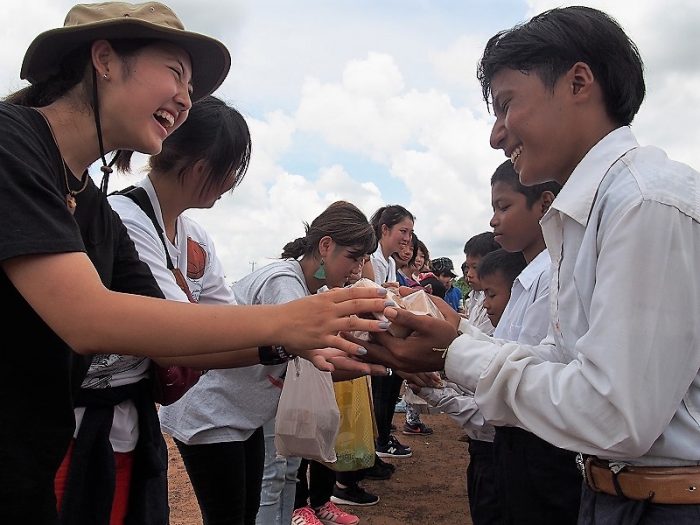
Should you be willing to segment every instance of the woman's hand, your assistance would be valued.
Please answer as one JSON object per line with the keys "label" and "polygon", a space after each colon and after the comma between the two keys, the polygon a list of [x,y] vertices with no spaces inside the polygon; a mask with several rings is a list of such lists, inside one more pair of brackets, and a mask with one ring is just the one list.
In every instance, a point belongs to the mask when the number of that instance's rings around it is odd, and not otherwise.
{"label": "woman's hand", "polygon": [[339,336],[338,332],[351,331],[382,332],[387,330],[389,324],[383,321],[358,317],[362,313],[382,313],[386,306],[394,303],[386,299],[386,290],[382,288],[351,287],[334,289],[324,293],[309,296],[276,306],[279,313],[273,321],[281,326],[276,331],[275,343],[283,345],[291,354],[300,355],[305,349],[334,348],[351,355],[361,355],[365,353],[362,347]]}
{"label": "woman's hand", "polygon": [[358,377],[368,375],[387,375],[387,370],[385,366],[361,361],[350,357],[344,352],[335,348],[325,348],[321,349],[303,350],[297,355],[310,361],[314,366],[320,370],[329,372],[342,371],[349,373],[354,377]]}

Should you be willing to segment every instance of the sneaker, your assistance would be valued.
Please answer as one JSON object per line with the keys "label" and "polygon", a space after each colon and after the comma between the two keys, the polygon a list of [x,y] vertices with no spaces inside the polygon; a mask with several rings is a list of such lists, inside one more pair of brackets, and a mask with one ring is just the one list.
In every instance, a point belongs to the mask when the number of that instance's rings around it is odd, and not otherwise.
{"label": "sneaker", "polygon": [[313,509],[309,506],[305,506],[294,510],[292,516],[291,525],[324,525],[317,517]]}
{"label": "sneaker", "polygon": [[393,473],[396,471],[396,467],[392,464],[384,461],[380,457],[375,454],[375,465],[379,465],[383,468],[388,469]]}
{"label": "sneaker", "polygon": [[365,479],[376,480],[386,480],[390,479],[393,474],[392,470],[377,463],[376,463],[371,467],[367,468],[362,471],[363,476]]}
{"label": "sneaker", "polygon": [[375,465],[379,465],[384,468],[387,468],[394,472],[396,471],[396,466],[391,463],[385,461],[375,454]]}
{"label": "sneaker", "polygon": [[433,428],[429,427],[422,422],[419,422],[415,424],[411,424],[407,422],[403,427],[402,434],[407,435],[428,435],[433,434]]}
{"label": "sneaker", "polygon": [[400,443],[396,437],[392,434],[390,434],[389,439],[389,443],[393,443],[393,444],[403,448],[410,452],[412,452],[412,448],[409,446],[404,445]]}
{"label": "sneaker", "polygon": [[412,451],[410,448],[403,445],[391,434],[386,445],[377,445],[376,450],[376,454],[380,457],[407,458],[412,456]]}
{"label": "sneaker", "polygon": [[320,522],[326,525],[357,525],[360,520],[358,516],[345,512],[337,507],[333,502],[329,501],[316,511],[315,510],[316,516]]}
{"label": "sneaker", "polygon": [[336,484],[333,489],[333,494],[331,497],[331,502],[338,504],[361,506],[369,506],[377,504],[379,497],[366,491],[356,483],[355,483],[343,488],[340,487]]}

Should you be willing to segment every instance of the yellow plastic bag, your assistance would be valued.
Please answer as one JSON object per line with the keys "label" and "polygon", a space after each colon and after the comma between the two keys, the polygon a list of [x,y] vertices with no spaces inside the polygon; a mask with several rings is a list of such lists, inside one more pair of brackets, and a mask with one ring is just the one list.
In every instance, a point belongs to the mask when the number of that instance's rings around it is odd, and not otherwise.
{"label": "yellow plastic bag", "polygon": [[335,443],[337,461],[327,466],[337,471],[353,471],[373,466],[375,461],[375,445],[376,429],[371,402],[371,394],[367,376],[352,380],[339,382],[333,384],[340,415],[340,422],[339,431]]}

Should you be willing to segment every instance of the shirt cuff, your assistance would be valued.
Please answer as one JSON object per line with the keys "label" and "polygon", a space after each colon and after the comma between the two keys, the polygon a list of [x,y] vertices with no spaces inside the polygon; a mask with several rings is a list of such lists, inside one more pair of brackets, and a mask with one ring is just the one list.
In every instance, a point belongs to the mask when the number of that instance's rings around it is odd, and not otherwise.
{"label": "shirt cuff", "polygon": [[491,338],[464,320],[460,323],[459,330],[464,333],[453,341],[448,350],[445,362],[445,373],[448,379],[475,393],[477,384],[482,374],[486,370],[497,354],[499,347]]}

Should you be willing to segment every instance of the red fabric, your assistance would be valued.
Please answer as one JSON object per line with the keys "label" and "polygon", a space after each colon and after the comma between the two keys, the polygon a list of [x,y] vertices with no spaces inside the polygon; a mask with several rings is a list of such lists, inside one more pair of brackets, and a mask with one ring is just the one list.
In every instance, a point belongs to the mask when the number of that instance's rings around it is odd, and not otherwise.
{"label": "red fabric", "polygon": [[[115,484],[115,490],[111,512],[110,521],[110,525],[123,525],[128,508],[130,485],[133,467],[133,452],[121,453],[114,452],[116,477]],[[60,512],[68,476],[68,472],[72,456],[74,444],[74,439],[70,444],[67,452],[55,476],[55,493],[57,501],[57,511]]]}
{"label": "red fabric", "polygon": [[128,508],[130,485],[133,467],[133,452],[119,453],[114,452],[116,474],[115,491],[110,520],[110,525],[123,525]]}
{"label": "red fabric", "polygon": [[55,478],[55,492],[57,503],[57,512],[60,514],[63,498],[68,477],[68,469],[71,461],[74,445],[74,440],[71,440],[69,447],[57,472]]}

